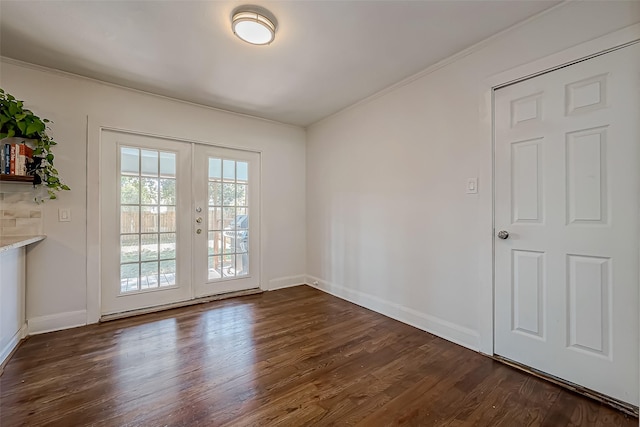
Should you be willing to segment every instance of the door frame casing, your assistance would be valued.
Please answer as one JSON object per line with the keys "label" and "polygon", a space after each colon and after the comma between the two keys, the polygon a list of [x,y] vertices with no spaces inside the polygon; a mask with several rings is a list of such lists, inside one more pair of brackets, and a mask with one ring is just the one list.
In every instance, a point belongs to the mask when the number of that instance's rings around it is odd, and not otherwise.
{"label": "door frame casing", "polygon": [[494,302],[495,268],[494,227],[495,202],[494,109],[494,93],[498,88],[525,80],[628,45],[640,42],[640,22],[595,39],[504,72],[499,73],[484,80],[479,90],[480,132],[479,138],[483,143],[479,173],[480,185],[488,191],[479,191],[478,197],[481,217],[479,223],[483,225],[483,238],[479,253],[479,281],[478,306],[479,310],[478,329],[480,339],[479,352],[489,355],[494,355],[494,321],[495,309]]}
{"label": "door frame casing", "polygon": [[[87,206],[86,241],[87,264],[86,291],[86,324],[98,323],[102,316],[101,291],[101,220],[101,196],[99,191],[102,172],[100,165],[101,161],[102,135],[104,131],[109,131],[169,140],[185,143],[205,145],[228,149],[257,153],[259,157],[260,176],[258,178],[262,183],[263,173],[262,163],[263,151],[250,148],[197,140],[169,135],[163,135],[151,133],[119,126],[99,124],[106,121],[87,115],[87,168],[86,172],[87,180],[86,194]],[[258,264],[259,278],[264,278],[264,272],[263,257],[260,255]],[[264,241],[260,235],[258,239],[259,252],[264,253]],[[262,192],[259,193],[258,200],[259,210],[263,212]],[[262,214],[260,218],[260,228],[264,229]],[[264,285],[260,282],[261,291]]]}

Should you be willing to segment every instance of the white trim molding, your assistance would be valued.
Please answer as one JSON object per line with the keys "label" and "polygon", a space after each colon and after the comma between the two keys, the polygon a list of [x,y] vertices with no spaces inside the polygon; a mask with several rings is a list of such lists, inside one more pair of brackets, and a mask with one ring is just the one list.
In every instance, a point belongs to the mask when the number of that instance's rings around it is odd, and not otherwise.
{"label": "white trim molding", "polygon": [[93,117],[87,115],[87,133],[86,138],[87,142],[86,153],[87,172],[86,207],[87,211],[86,246],[87,255],[86,262],[87,282],[86,297],[86,324],[98,323],[101,315],[101,295],[100,291],[101,281],[101,255],[100,244],[101,222],[100,194],[99,194],[101,170],[100,166],[101,128]]}
{"label": "white trim molding", "polygon": [[308,275],[307,280],[307,285],[386,316],[430,333],[444,339],[475,351],[479,349],[480,336],[476,331],[396,303],[390,302],[370,294],[355,290]]}
{"label": "white trim molding", "polygon": [[7,362],[12,354],[17,348],[21,342],[27,335],[27,325],[25,322],[19,331],[17,331],[4,348],[0,349],[0,367],[4,366],[5,362]]}
{"label": "white trim molding", "polygon": [[500,39],[515,30],[541,18],[543,16],[551,13],[575,0],[565,0],[555,5],[535,14],[482,40],[435,63],[420,71],[386,87],[373,94],[345,107],[340,110],[325,117],[307,126],[308,129],[339,116],[360,106],[370,103],[411,83],[437,71],[453,63],[481,50],[495,41]]}
{"label": "white trim molding", "polygon": [[81,81],[95,83],[102,86],[125,90],[140,94],[151,96],[157,98],[181,103],[186,105],[199,107],[233,116],[242,117],[291,128],[301,128],[300,126],[282,122],[253,115],[224,109],[177,98],[127,86],[113,83],[50,67],[40,65],[0,55],[0,62],[15,65],[33,70],[45,72],[64,77]]}
{"label": "white trim molding", "polygon": [[37,317],[27,320],[28,328],[28,334],[33,335],[72,328],[87,325],[87,314],[86,310],[80,310],[78,311],[67,312],[44,316]]}
{"label": "white trim molding", "polygon": [[264,290],[270,291],[275,290],[292,287],[304,284],[306,284],[307,276],[303,274],[299,275],[289,276],[272,279],[268,281],[268,287]]}

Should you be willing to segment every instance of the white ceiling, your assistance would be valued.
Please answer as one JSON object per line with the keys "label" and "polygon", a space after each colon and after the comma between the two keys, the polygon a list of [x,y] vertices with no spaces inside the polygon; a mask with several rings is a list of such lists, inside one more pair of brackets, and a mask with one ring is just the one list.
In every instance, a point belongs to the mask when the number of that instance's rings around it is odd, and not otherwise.
{"label": "white ceiling", "polygon": [[0,5],[0,53],[4,56],[170,97],[301,126],[307,126],[506,28],[558,3],[554,1],[531,0],[467,1],[253,1],[276,16],[278,25],[275,42],[268,46],[254,46],[242,42],[231,33],[230,25],[231,11],[244,3],[236,1],[13,1],[1,0]]}

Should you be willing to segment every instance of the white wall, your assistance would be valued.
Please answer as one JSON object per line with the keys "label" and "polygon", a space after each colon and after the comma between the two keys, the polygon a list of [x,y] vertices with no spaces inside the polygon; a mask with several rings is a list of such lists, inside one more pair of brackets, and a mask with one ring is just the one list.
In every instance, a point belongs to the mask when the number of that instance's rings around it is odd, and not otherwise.
{"label": "white wall", "polygon": [[[307,134],[307,270],[309,283],[318,282],[318,287],[471,348],[491,352],[491,340],[482,324],[491,322],[491,310],[480,304],[482,279],[491,273],[491,202],[491,186],[486,178],[491,176],[491,142],[485,131],[490,113],[485,108],[486,82],[495,75],[640,21],[640,2],[570,2],[493,39],[446,63],[310,127]],[[481,176],[478,195],[465,194],[466,179]]]}
{"label": "white wall", "polygon": [[[87,126],[88,120],[95,126],[108,126],[134,131],[228,146],[248,148],[262,151],[262,249],[262,285],[265,289],[303,281],[305,270],[305,133],[303,129],[233,114],[108,85],[7,60],[0,62],[0,87],[22,100],[38,115],[52,120],[52,134],[60,144],[56,149],[56,166],[72,191],[61,194],[58,200],[45,202],[43,215],[46,240],[27,251],[27,316],[31,333],[86,323],[86,313],[96,312],[97,307],[87,307],[87,291],[96,285],[95,281],[87,282],[87,262],[94,266],[98,260],[87,258],[87,181],[91,182],[94,165],[87,165],[87,141],[97,141],[97,135],[88,134]],[[58,222],[58,208],[71,208],[72,222]],[[89,200],[95,195],[96,188],[89,188]]]}

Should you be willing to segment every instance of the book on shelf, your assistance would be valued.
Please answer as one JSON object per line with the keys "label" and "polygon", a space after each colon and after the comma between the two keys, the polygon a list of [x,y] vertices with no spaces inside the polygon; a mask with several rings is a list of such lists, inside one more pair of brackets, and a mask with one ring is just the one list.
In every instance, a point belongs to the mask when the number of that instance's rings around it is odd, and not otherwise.
{"label": "book on shelf", "polygon": [[20,176],[28,176],[29,164],[33,162],[33,148],[24,142],[20,143],[4,143],[0,148],[0,174]]}
{"label": "book on shelf", "polygon": [[10,149],[10,173],[11,175],[15,175],[15,171],[16,153],[16,144],[11,144]]}
{"label": "book on shelf", "polygon": [[5,157],[5,144],[3,143],[1,144],[0,145],[0,174],[5,174],[5,166],[6,162]]}
{"label": "book on shelf", "polygon": [[10,172],[10,158],[11,144],[5,144],[5,150],[4,154],[5,162],[3,172],[5,174],[9,174]]}
{"label": "book on shelf", "polygon": [[33,149],[23,142],[23,143],[18,145],[16,149],[16,158],[15,175],[23,176],[27,176],[28,164],[32,161],[33,153]]}

